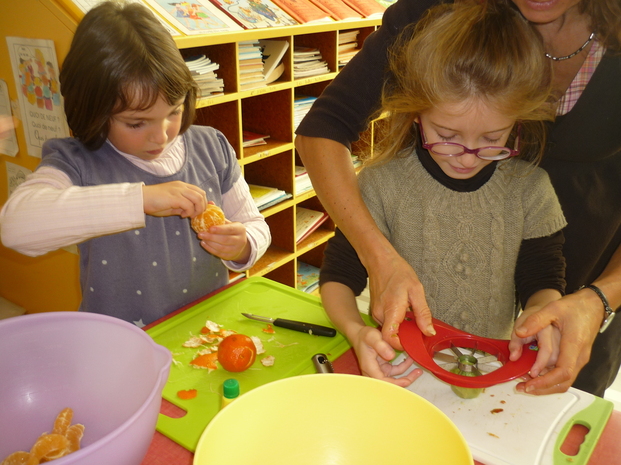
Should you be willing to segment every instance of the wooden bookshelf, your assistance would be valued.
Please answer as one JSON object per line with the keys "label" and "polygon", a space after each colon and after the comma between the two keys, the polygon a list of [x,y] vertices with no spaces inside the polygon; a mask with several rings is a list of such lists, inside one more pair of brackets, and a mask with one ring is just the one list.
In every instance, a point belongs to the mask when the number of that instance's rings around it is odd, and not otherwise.
{"label": "wooden bookshelf", "polygon": [[[360,30],[357,40],[359,44],[382,23],[379,19],[361,20],[257,29],[226,33],[174,37],[183,56],[203,54],[220,65],[217,75],[224,80],[224,95],[199,98],[196,124],[213,126],[223,132],[234,148],[245,179],[250,183],[275,187],[291,193],[293,197],[263,211],[272,233],[272,244],[267,252],[252,269],[247,272],[247,276],[264,276],[295,288],[298,259],[319,267],[326,241],[334,234],[334,224],[330,219],[298,245],[295,240],[295,212],[298,205],[324,211],[313,190],[298,195],[295,191],[295,165],[302,164],[294,148],[293,101],[296,94],[318,96],[338,72],[338,35],[340,31]],[[76,309],[80,299],[77,275],[78,257],[63,250],[37,258],[24,257],[0,246],[0,295],[24,307],[29,312]],[[0,27],[6,35],[54,40],[60,65],[68,50],[73,33],[81,16],[74,8],[67,8],[67,0],[25,0],[7,9],[0,18]],[[285,71],[277,81],[265,87],[239,92],[238,42],[255,39],[276,39],[289,41],[290,46],[284,57]],[[300,45],[318,48],[329,67],[329,73],[298,79],[293,79],[293,47]],[[23,130],[17,129],[20,152],[17,157],[0,156],[0,161],[14,163],[34,170],[39,160],[26,154]],[[11,99],[17,103],[16,88],[7,54],[0,53],[0,78],[7,82]],[[266,145],[242,148],[242,128],[270,135]],[[52,299],[34,299],[50,276],[55,277]],[[7,199],[6,176],[3,165],[0,169],[0,205]],[[39,24],[23,17],[23,11],[28,11],[28,18],[38,18]],[[1,46],[6,51],[6,40]]]}

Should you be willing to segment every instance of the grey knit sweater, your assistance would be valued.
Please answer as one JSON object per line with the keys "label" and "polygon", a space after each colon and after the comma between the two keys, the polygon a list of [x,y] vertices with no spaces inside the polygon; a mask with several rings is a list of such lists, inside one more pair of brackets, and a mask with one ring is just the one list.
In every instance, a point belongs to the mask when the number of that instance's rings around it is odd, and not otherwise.
{"label": "grey knit sweater", "polygon": [[555,193],[545,171],[520,160],[510,160],[500,163],[489,181],[474,192],[456,192],[437,182],[422,166],[417,156],[412,153],[402,157],[396,158],[385,164],[366,168],[360,174],[359,181],[364,200],[379,227],[394,246],[398,253],[412,265],[424,286],[427,300],[434,316],[462,330],[482,336],[507,339],[510,335],[515,317],[515,300],[514,273],[521,240],[548,236],[564,227],[566,222]]}

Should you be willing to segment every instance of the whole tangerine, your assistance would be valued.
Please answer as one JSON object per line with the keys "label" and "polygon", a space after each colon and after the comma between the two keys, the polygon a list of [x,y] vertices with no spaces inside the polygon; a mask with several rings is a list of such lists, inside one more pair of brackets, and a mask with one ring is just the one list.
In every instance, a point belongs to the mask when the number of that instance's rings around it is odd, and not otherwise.
{"label": "whole tangerine", "polygon": [[224,369],[230,372],[241,372],[252,366],[256,358],[256,346],[250,337],[242,334],[233,334],[224,338],[220,343],[218,347],[218,361]]}

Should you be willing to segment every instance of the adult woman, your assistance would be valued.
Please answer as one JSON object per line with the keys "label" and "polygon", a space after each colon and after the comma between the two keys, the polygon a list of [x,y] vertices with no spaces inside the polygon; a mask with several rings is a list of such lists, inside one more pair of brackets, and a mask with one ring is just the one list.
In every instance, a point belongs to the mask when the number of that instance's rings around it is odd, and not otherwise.
{"label": "adult woman", "polygon": [[[554,62],[554,88],[559,98],[559,115],[551,128],[549,146],[541,166],[548,171],[568,221],[564,251],[567,261],[567,290],[571,293],[527,319],[517,334],[523,337],[532,335],[548,324],[556,325],[562,333],[560,354],[554,368],[544,375],[519,385],[520,389],[535,394],[562,392],[572,385],[600,396],[615,377],[621,363],[621,318],[613,321],[604,333],[597,335],[605,315],[603,302],[593,288],[578,289],[584,285],[593,285],[604,294],[613,310],[621,305],[621,209],[616,204],[621,193],[621,86],[621,2],[617,0],[556,0],[542,3],[526,0],[513,0],[514,4],[542,35],[549,58]],[[383,336],[394,348],[399,348],[398,338],[392,337],[409,306],[417,313],[419,326],[427,327],[430,315],[421,285],[415,273],[395,251],[376,226],[362,202],[348,155],[348,146],[356,138],[377,106],[385,77],[386,50],[405,26],[416,21],[433,2],[417,0],[401,0],[385,13],[382,27],[366,41],[363,49],[326,90],[298,129],[296,145],[323,204],[355,248],[369,273],[374,318],[383,323]],[[592,345],[594,357],[583,370],[590,357]]]}

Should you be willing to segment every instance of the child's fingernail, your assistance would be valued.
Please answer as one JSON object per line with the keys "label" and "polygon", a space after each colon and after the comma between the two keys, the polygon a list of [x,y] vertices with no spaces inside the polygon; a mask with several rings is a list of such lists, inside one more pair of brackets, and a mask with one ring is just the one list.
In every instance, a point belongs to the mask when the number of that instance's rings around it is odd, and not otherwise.
{"label": "child's fingernail", "polygon": [[526,393],[530,393],[531,392],[535,389],[534,386],[529,386],[531,385],[527,386],[526,385],[525,391]]}
{"label": "child's fingernail", "polygon": [[427,327],[427,332],[431,335],[433,336],[436,335],[436,332],[432,324]]}

